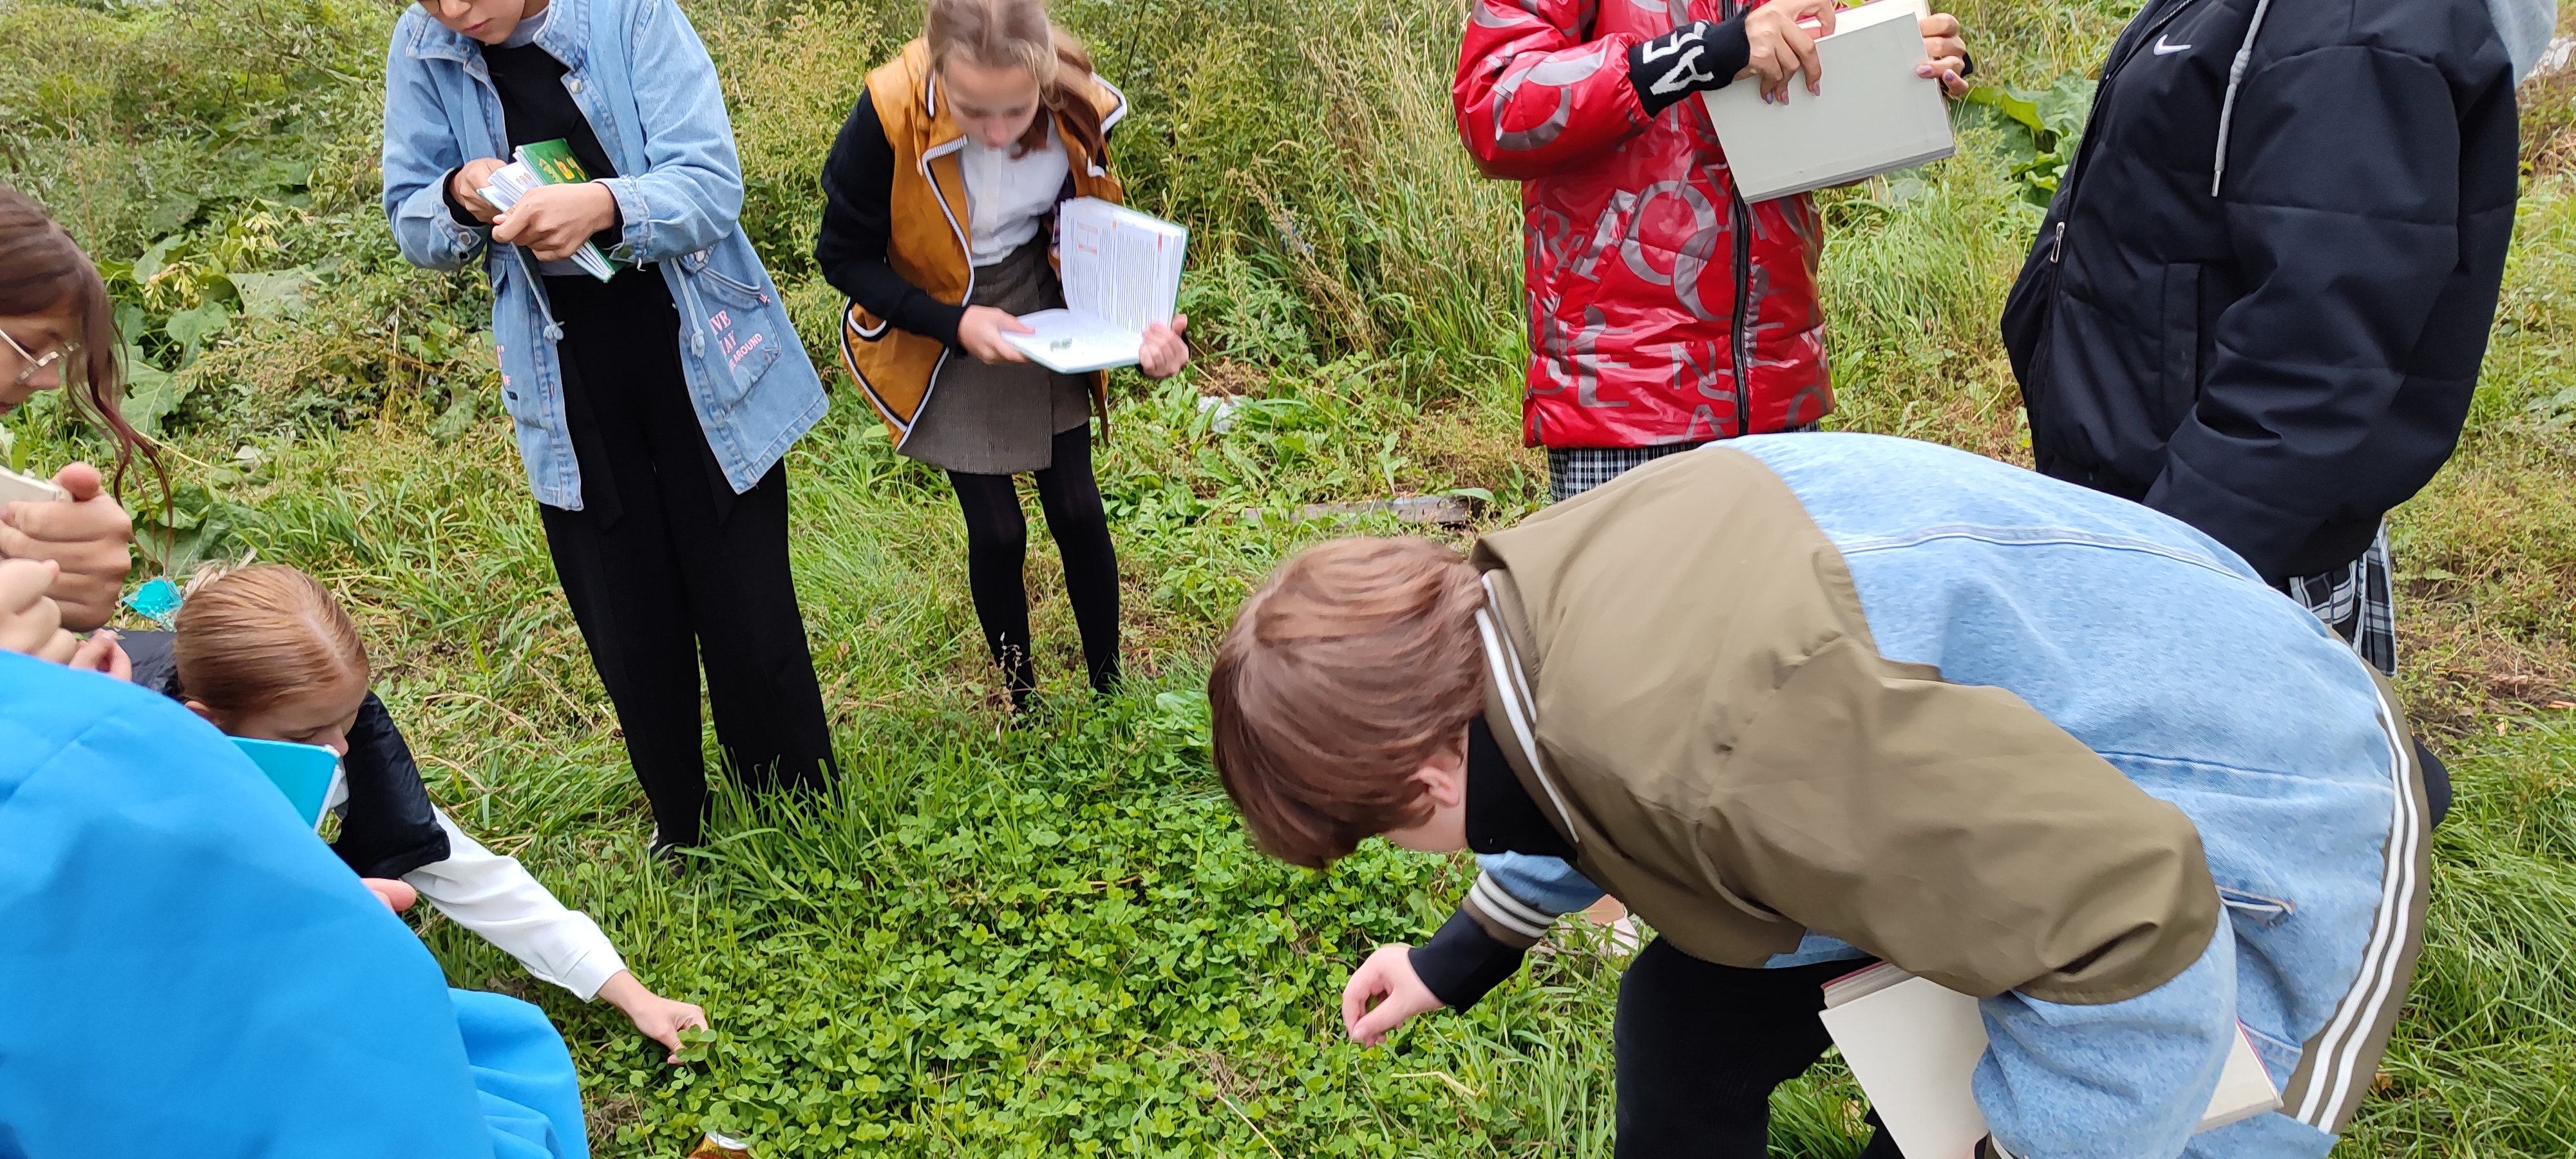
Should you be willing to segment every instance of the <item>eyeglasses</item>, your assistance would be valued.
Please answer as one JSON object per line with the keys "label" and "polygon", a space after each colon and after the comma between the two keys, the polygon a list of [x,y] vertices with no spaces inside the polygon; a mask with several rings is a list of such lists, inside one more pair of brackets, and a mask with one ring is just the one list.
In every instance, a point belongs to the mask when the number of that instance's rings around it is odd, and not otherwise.
{"label": "eyeglasses", "polygon": [[78,343],[67,342],[41,356],[34,355],[13,336],[0,328],[0,338],[26,365],[12,380],[12,387],[22,387],[47,368],[79,352]]}

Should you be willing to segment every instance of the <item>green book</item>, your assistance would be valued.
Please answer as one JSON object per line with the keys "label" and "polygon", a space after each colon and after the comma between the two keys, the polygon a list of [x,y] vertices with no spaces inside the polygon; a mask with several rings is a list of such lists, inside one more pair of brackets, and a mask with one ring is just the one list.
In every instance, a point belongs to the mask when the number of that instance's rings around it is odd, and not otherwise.
{"label": "green book", "polygon": [[[493,172],[486,185],[478,191],[486,201],[505,212],[528,192],[540,186],[586,182],[591,179],[563,138],[521,145],[515,152],[515,161]],[[569,258],[584,271],[602,282],[612,279],[615,267],[593,242],[585,241]]]}

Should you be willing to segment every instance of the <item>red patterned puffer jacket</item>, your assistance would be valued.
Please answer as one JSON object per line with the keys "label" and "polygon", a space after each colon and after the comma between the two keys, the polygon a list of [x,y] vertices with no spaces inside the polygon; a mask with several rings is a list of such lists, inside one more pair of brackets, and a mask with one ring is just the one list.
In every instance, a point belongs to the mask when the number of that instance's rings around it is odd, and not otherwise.
{"label": "red patterned puffer jacket", "polygon": [[[1722,152],[1699,99],[1686,97],[1649,121],[1629,77],[1628,48],[1695,19],[1724,19],[1736,10],[1728,0],[1472,0],[1452,90],[1460,135],[1483,173],[1522,181],[1532,353],[1524,404],[1525,440],[1550,447],[1644,446],[1776,431],[1820,418],[1833,406],[1816,287],[1821,221],[1804,194],[1749,205],[1737,200]],[[1750,406],[1739,406],[1738,367],[1750,366]]]}

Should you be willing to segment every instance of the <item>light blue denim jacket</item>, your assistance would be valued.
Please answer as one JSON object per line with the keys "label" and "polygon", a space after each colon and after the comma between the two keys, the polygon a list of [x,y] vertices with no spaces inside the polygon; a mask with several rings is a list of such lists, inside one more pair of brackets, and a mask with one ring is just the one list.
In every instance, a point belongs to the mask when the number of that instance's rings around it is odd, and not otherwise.
{"label": "light blue denim jacket", "polygon": [[[2010,991],[1980,1003],[1992,1044],[1973,1085],[1994,1136],[2016,1155],[2054,1159],[2139,1159],[2180,1155],[2312,1159],[2329,1151],[2332,1135],[2279,1113],[2193,1135],[2240,1020],[2277,1086],[2293,1077],[2303,1045],[2329,1024],[2368,957],[2394,832],[2405,822],[2379,690],[2351,649],[2217,542],[2161,513],[1967,453],[1918,442],[1857,434],[1790,434],[1735,439],[1714,446],[1753,455],[1779,475],[1845,557],[1880,652],[1893,661],[1935,665],[1949,682],[2010,689],[2155,796],[2176,805],[2197,825],[2228,917],[2199,961],[2159,988],[2126,1001],[2089,1006],[2046,1003]],[[1492,881],[1534,908],[1560,914],[1587,906],[1602,892],[1561,860],[1508,853],[1479,859]],[[1863,956],[1850,946],[1811,932],[1798,951],[1773,959],[1775,967]]]}
{"label": "light blue denim jacket", "polygon": [[[751,488],[828,409],[823,388],[771,280],[738,222],[744,193],[735,146],[713,63],[687,20],[671,0],[556,0],[534,43],[567,66],[563,82],[621,176],[604,179],[623,219],[623,236],[610,256],[658,268],[682,317],[681,350],[690,397],[716,461],[737,493]],[[449,214],[441,185],[448,173],[471,159],[509,156],[503,112],[479,46],[408,5],[395,30],[387,58],[383,156],[384,206],[403,256],[426,268],[452,270],[481,255],[495,290],[493,324],[506,401],[535,497],[546,505],[575,511],[583,507],[579,468],[568,431],[557,342],[562,333],[538,285],[533,253],[491,240],[489,228],[463,226]]]}

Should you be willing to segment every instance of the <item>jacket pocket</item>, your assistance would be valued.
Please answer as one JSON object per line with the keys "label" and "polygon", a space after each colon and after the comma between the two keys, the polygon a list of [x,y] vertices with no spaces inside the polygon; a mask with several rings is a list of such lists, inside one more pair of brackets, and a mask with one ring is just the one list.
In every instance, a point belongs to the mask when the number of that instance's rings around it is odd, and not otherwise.
{"label": "jacket pocket", "polygon": [[2292,915],[2297,907],[2290,901],[2222,885],[2218,889],[2223,906],[2236,921],[2258,928],[2267,929],[2277,925]]}
{"label": "jacket pocket", "polygon": [[679,258],[681,276],[692,301],[693,325],[713,342],[693,342],[689,350],[713,372],[719,402],[729,407],[742,402],[782,353],[785,343],[798,340],[771,292],[729,275],[708,260],[708,250]]}
{"label": "jacket pocket", "polygon": [[2160,436],[2168,436],[2181,425],[2196,404],[2199,391],[2199,289],[2201,266],[2194,263],[2173,263],[2164,267],[2162,292],[2161,329],[2162,354],[2158,393],[2153,402]]}

